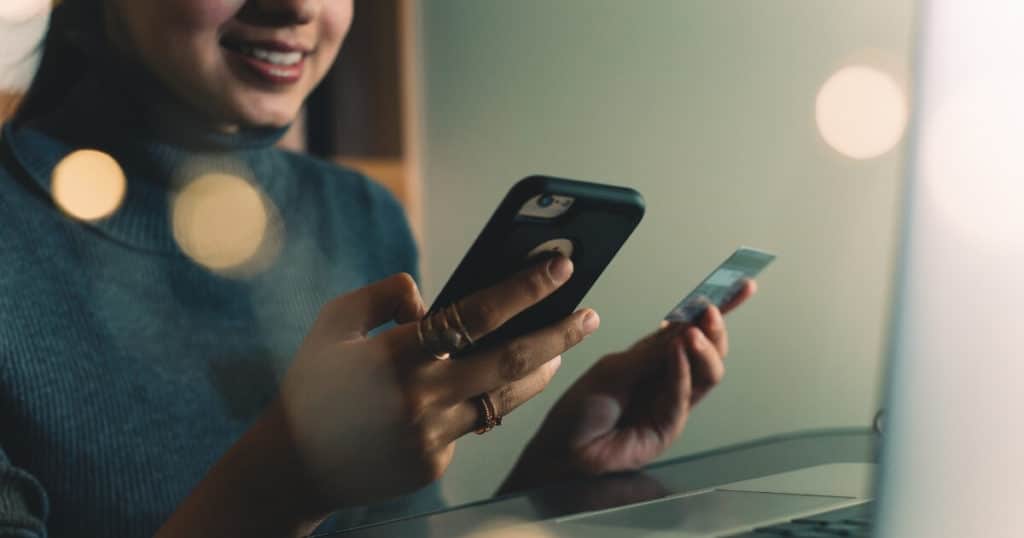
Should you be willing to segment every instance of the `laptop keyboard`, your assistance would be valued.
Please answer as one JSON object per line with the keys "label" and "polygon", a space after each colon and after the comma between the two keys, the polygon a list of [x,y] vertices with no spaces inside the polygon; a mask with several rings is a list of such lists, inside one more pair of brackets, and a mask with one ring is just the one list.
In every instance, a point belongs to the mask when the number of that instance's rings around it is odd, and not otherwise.
{"label": "laptop keyboard", "polygon": [[795,519],[789,522],[758,528],[752,531],[736,535],[732,535],[728,538],[770,538],[774,536],[809,538],[859,537],[870,538],[871,534],[873,502],[863,504],[827,512],[809,517]]}

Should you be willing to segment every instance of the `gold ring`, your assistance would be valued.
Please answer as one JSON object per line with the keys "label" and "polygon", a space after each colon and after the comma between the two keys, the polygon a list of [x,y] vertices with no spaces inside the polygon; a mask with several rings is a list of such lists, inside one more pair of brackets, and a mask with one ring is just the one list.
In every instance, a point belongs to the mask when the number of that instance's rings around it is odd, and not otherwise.
{"label": "gold ring", "polygon": [[437,359],[446,359],[452,354],[465,350],[472,345],[473,341],[463,323],[457,304],[454,303],[421,319],[417,325],[417,336],[420,346]]}
{"label": "gold ring", "polygon": [[442,309],[445,326],[443,330],[438,332],[444,342],[444,349],[453,354],[463,351],[472,345],[473,341],[462,322],[457,303],[454,303]]}
{"label": "gold ring", "polygon": [[458,301],[456,301],[446,309],[450,314],[452,318],[452,325],[464,342],[463,348],[474,345],[474,341],[464,324],[461,317]]}
{"label": "gold ring", "polygon": [[495,427],[502,424],[502,417],[497,414],[495,407],[488,393],[484,393],[475,399],[481,411],[481,419],[480,424],[475,431],[476,434],[481,435],[487,433]]}
{"label": "gold ring", "polygon": [[435,358],[440,360],[447,359],[449,355],[448,351],[444,348],[441,335],[438,330],[434,325],[434,319],[438,314],[433,314],[425,317],[417,323],[417,337],[421,347]]}

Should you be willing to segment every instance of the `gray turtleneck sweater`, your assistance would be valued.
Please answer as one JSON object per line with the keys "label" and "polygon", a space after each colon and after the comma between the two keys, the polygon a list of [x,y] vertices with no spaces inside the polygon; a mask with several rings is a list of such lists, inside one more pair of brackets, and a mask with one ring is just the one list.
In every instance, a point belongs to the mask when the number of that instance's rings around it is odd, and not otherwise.
{"label": "gray turtleneck sweater", "polygon": [[[397,272],[415,273],[417,263],[415,246],[401,208],[384,188],[360,175],[311,158],[272,148],[279,132],[249,132],[225,137],[173,125],[173,137],[156,136],[161,130],[131,98],[94,80],[83,82],[61,109],[17,127],[5,126],[0,144],[0,537],[151,537],[212,465],[249,426],[275,392],[277,383],[321,305],[332,297]],[[218,275],[191,260],[175,241],[168,208],[169,198],[197,159],[207,166],[242,167],[276,207],[284,226],[280,252],[269,267],[243,278]],[[128,176],[126,197],[114,215],[95,224],[66,217],[51,199],[51,172],[71,150],[94,147],[113,155]],[[436,489],[380,507],[347,511],[337,525],[350,526],[437,506]]]}

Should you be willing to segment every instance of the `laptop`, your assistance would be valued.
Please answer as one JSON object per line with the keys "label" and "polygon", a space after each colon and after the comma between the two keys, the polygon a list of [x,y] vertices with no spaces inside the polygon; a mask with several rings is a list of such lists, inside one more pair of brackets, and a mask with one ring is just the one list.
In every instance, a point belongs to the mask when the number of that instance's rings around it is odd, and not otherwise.
{"label": "laptop", "polygon": [[[917,538],[944,537],[1024,537],[1024,520],[1018,515],[1024,499],[1024,40],[1018,24],[1024,19],[1024,4],[1017,0],[933,0],[921,2],[919,11],[915,115],[910,133],[901,260],[893,310],[880,469],[867,462],[820,465],[614,508],[476,530],[473,537],[672,537],[725,536],[763,538],[772,536]],[[351,536],[388,536],[399,528],[384,526],[352,532]],[[415,534],[438,537],[428,515]]]}

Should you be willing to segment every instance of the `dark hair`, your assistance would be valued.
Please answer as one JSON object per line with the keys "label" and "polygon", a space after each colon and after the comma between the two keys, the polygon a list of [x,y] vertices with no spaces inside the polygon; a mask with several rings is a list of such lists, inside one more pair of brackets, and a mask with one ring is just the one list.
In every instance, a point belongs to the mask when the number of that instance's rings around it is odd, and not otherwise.
{"label": "dark hair", "polygon": [[64,0],[52,12],[47,32],[41,45],[42,55],[38,69],[12,118],[14,123],[18,125],[56,107],[66,96],[72,87],[84,77],[91,67],[98,50],[104,44],[103,19],[103,0]]}

